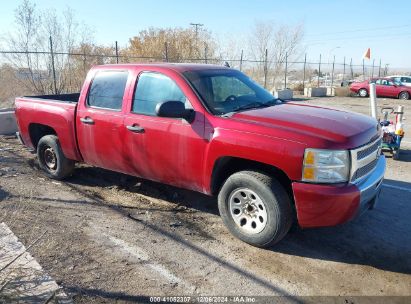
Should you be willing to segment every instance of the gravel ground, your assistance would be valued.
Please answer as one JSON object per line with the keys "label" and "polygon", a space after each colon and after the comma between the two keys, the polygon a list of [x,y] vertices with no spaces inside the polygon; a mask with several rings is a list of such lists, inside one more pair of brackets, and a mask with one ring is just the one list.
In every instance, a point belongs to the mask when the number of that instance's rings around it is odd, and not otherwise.
{"label": "gravel ground", "polygon": [[[24,245],[29,244],[46,230],[46,236],[30,252],[50,276],[78,303],[149,302],[151,296],[280,296],[283,302],[327,302],[331,299],[317,296],[341,296],[338,303],[359,302],[369,303],[384,302],[410,303],[411,299],[411,145],[406,144],[400,161],[393,161],[387,154],[388,168],[379,206],[356,220],[338,227],[304,230],[294,228],[282,242],[269,249],[259,249],[240,242],[229,234],[219,217],[215,199],[199,194],[84,165],[78,165],[74,176],[63,182],[57,182],[44,177],[38,169],[34,156],[28,152],[13,138],[1,137],[0,142],[0,223],[5,222]],[[320,98],[295,101],[329,106],[368,114],[368,100],[357,98]],[[386,99],[379,102],[396,105],[399,101]],[[407,102],[406,113],[411,113],[411,102]],[[407,125],[405,141],[411,129]]]}

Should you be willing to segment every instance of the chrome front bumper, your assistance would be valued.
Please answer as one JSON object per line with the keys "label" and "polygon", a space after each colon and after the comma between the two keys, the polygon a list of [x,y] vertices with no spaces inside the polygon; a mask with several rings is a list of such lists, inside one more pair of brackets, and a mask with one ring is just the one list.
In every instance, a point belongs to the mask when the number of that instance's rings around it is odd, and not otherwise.
{"label": "chrome front bumper", "polygon": [[356,185],[360,192],[360,214],[367,209],[372,209],[376,204],[378,200],[381,189],[385,171],[386,167],[386,161],[384,155],[380,155],[376,166],[372,173],[366,178],[362,180]]}

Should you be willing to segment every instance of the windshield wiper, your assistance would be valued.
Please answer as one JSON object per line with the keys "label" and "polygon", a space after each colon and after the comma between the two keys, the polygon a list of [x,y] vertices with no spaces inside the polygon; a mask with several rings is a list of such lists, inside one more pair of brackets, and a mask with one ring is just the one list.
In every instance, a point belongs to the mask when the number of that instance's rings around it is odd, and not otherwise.
{"label": "windshield wiper", "polygon": [[239,111],[246,110],[250,109],[259,108],[269,107],[274,105],[277,104],[278,99],[273,99],[267,102],[254,102],[237,107],[234,111]]}
{"label": "windshield wiper", "polygon": [[237,112],[252,109],[263,108],[272,106],[278,103],[279,100],[277,99],[273,99],[267,102],[254,102],[240,106],[239,106],[232,111],[228,112],[223,114],[223,116],[230,116]]}
{"label": "windshield wiper", "polygon": [[265,103],[259,102],[254,102],[252,103],[246,104],[238,107],[233,110],[236,111],[240,111],[250,109],[259,108],[269,106]]}

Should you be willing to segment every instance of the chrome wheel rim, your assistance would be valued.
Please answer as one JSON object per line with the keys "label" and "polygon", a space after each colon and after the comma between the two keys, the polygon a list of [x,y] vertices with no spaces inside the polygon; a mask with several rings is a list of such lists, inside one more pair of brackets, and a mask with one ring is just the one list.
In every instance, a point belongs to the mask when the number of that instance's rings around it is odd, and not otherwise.
{"label": "chrome wheel rim", "polygon": [[366,90],[363,90],[363,89],[359,91],[359,93],[361,97],[365,97],[367,94]]}
{"label": "chrome wheel rim", "polygon": [[408,95],[405,93],[401,93],[400,95],[400,99],[408,99]]}
{"label": "chrome wheel rim", "polygon": [[56,170],[57,166],[57,159],[56,155],[54,151],[51,147],[49,147],[44,150],[44,162],[48,169],[52,170]]}
{"label": "chrome wheel rim", "polygon": [[253,190],[246,188],[239,188],[232,192],[229,198],[229,203],[230,213],[232,218],[238,227],[244,232],[248,234],[256,234],[262,231],[266,227],[267,223],[267,215],[266,206],[260,197]]}

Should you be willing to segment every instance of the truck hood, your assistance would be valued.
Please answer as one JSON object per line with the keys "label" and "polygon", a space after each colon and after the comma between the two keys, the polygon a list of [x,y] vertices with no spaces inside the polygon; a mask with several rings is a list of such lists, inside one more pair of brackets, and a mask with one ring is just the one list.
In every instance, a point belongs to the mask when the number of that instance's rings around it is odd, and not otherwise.
{"label": "truck hood", "polygon": [[360,114],[338,110],[303,104],[285,103],[274,106],[235,113],[231,118],[237,121],[247,122],[255,125],[259,125],[266,128],[287,131],[281,133],[291,135],[291,140],[297,138],[304,143],[304,136],[309,136],[319,138],[328,142],[332,142],[341,148],[353,148],[367,143],[372,139],[376,137],[379,131],[377,121],[370,117]]}

